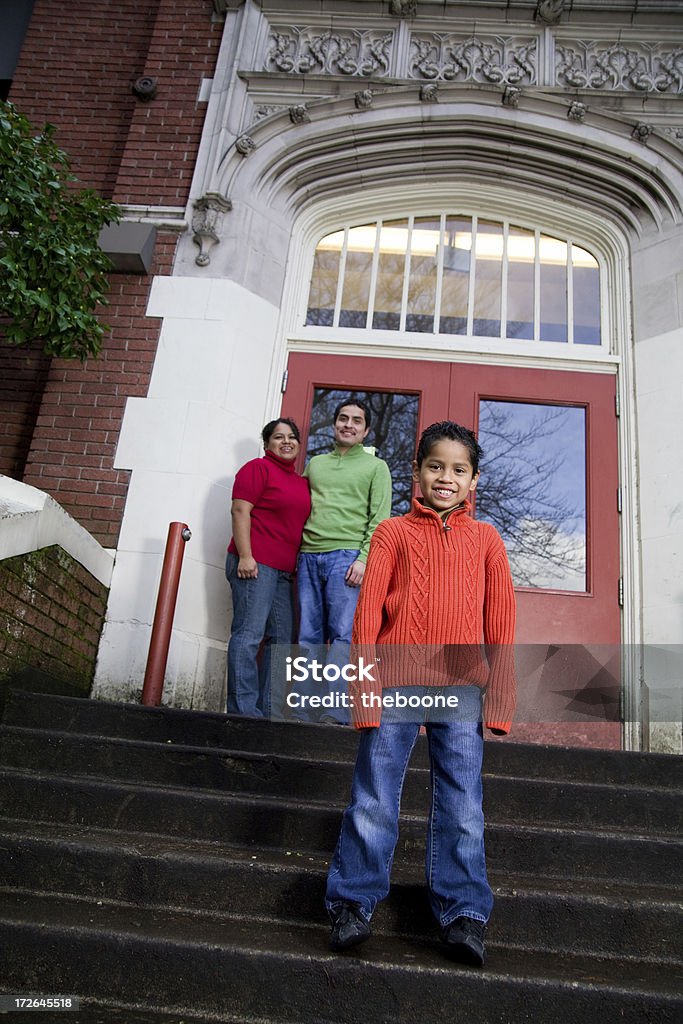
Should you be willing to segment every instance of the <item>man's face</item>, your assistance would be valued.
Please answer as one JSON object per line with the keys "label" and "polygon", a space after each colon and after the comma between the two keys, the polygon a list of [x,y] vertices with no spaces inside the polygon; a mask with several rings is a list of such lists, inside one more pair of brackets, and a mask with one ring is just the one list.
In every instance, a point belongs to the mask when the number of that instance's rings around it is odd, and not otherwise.
{"label": "man's face", "polygon": [[349,448],[363,441],[367,435],[369,429],[366,424],[364,411],[358,406],[351,404],[342,407],[334,424],[334,437],[336,445],[342,448]]}

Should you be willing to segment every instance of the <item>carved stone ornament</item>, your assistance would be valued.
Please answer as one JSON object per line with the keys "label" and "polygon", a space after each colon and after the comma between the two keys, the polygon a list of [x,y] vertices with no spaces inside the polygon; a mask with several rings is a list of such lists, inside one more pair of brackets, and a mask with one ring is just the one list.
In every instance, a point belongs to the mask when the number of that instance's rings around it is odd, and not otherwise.
{"label": "carved stone ornament", "polygon": [[644,144],[646,143],[651,135],[655,134],[655,130],[654,126],[639,121],[634,127],[631,134],[633,139]]}
{"label": "carved stone ornament", "polygon": [[567,114],[568,119],[577,122],[583,122],[588,112],[588,108],[586,104],[577,100],[573,100],[568,107]]}
{"label": "carved stone ornament", "polygon": [[674,93],[679,94],[683,92],[683,46],[673,50],[664,48],[662,44],[637,43],[608,45],[575,41],[570,44],[556,46],[556,84],[571,88],[611,90],[635,90],[639,92]]}
{"label": "carved stone ornament", "polygon": [[515,108],[519,107],[519,102],[521,95],[521,89],[517,87],[507,85],[504,90],[502,100],[504,106]]}
{"label": "carved stone ornament", "polygon": [[537,78],[536,70],[537,38],[469,37],[465,38],[437,33],[419,33],[412,36],[409,72],[411,77],[460,82],[506,85],[536,84]]}
{"label": "carved stone ornament", "polygon": [[207,193],[193,204],[192,222],[193,240],[198,246],[200,250],[195,260],[196,264],[201,267],[209,266],[210,261],[209,250],[212,245],[220,241],[219,229],[224,213],[232,210],[232,202],[218,193]]}
{"label": "carved stone ornament", "polygon": [[310,122],[310,116],[305,105],[297,105],[289,108],[289,114],[292,124],[298,125]]}
{"label": "carved stone ornament", "polygon": [[354,98],[356,109],[367,109],[373,106],[374,94],[371,89],[367,89],[356,92]]}
{"label": "carved stone ornament", "polygon": [[551,25],[557,24],[560,20],[565,4],[565,0],[538,0],[536,10],[534,15],[535,19],[539,20],[546,24]]}
{"label": "carved stone ornament", "polygon": [[420,100],[423,102],[433,103],[438,102],[438,98],[439,86],[435,83],[429,83],[421,86],[419,94]]}
{"label": "carved stone ornament", "polygon": [[274,29],[270,39],[270,46],[265,61],[264,70],[296,74],[318,74],[352,76],[381,76],[389,73],[391,49],[394,37],[393,31],[387,33],[377,30],[362,30],[342,29],[325,33],[313,28],[288,27]]}
{"label": "carved stone ornament", "polygon": [[236,150],[242,155],[246,157],[257,147],[253,139],[248,135],[242,135],[236,140],[235,145]]}
{"label": "carved stone ornament", "polygon": [[389,12],[392,16],[403,19],[416,17],[418,0],[391,0],[389,7]]}

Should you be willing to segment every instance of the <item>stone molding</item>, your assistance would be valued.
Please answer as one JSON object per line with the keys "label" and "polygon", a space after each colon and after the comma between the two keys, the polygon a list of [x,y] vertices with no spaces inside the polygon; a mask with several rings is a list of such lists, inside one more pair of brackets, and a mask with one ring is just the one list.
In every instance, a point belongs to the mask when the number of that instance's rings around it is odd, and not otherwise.
{"label": "stone molding", "polygon": [[456,34],[426,33],[419,32],[412,34],[410,62],[408,69],[408,77],[453,82],[469,82],[500,85],[537,84],[536,66],[538,39],[533,37],[517,38],[494,36],[479,37],[475,36],[464,37]]}
{"label": "stone molding", "polygon": [[318,74],[352,76],[383,76],[389,73],[391,47],[394,39],[394,32],[377,29],[362,30],[346,29],[323,32],[316,28],[292,26],[272,29],[264,66],[267,71],[301,74]]}
{"label": "stone molding", "polygon": [[515,33],[506,29],[472,33],[438,31],[402,20],[396,28],[340,26],[328,31],[320,25],[270,24],[265,55],[252,69],[276,74],[342,77],[390,77],[395,80],[420,80],[520,86],[532,85],[575,89],[676,95],[683,93],[683,38],[672,43],[655,38],[603,38],[587,41],[564,27],[543,29],[540,25]]}
{"label": "stone molding", "polygon": [[674,48],[661,43],[615,43],[611,44],[577,41],[557,42],[556,49],[555,83],[568,88],[665,93],[683,94],[683,44]]}

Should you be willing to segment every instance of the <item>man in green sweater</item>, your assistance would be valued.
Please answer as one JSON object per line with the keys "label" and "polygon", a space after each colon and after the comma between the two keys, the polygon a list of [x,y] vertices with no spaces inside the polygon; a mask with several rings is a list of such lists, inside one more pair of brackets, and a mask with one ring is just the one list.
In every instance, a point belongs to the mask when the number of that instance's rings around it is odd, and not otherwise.
{"label": "man in green sweater", "polygon": [[336,679],[334,665],[341,667],[348,661],[353,619],[372,534],[378,523],[389,517],[391,508],[391,477],[387,463],[362,447],[372,422],[370,410],[364,402],[351,396],[336,407],[334,421],[334,451],[312,458],[304,473],[310,482],[312,510],[305,526],[298,564],[297,584],[300,607],[299,643],[310,651],[325,652],[322,661],[327,663],[326,678],[315,683],[315,693],[321,696],[329,695],[321,713],[309,705],[297,709],[296,716],[345,723],[349,721],[348,709],[343,700],[347,688],[342,678]]}

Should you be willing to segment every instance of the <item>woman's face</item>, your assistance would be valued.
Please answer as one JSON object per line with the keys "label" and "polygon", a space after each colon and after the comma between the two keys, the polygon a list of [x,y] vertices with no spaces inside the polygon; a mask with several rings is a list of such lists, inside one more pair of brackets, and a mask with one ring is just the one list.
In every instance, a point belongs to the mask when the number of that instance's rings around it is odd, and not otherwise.
{"label": "woman's face", "polygon": [[267,444],[266,449],[281,458],[292,461],[296,458],[299,452],[300,444],[295,435],[291,427],[285,423],[279,422],[276,426]]}

